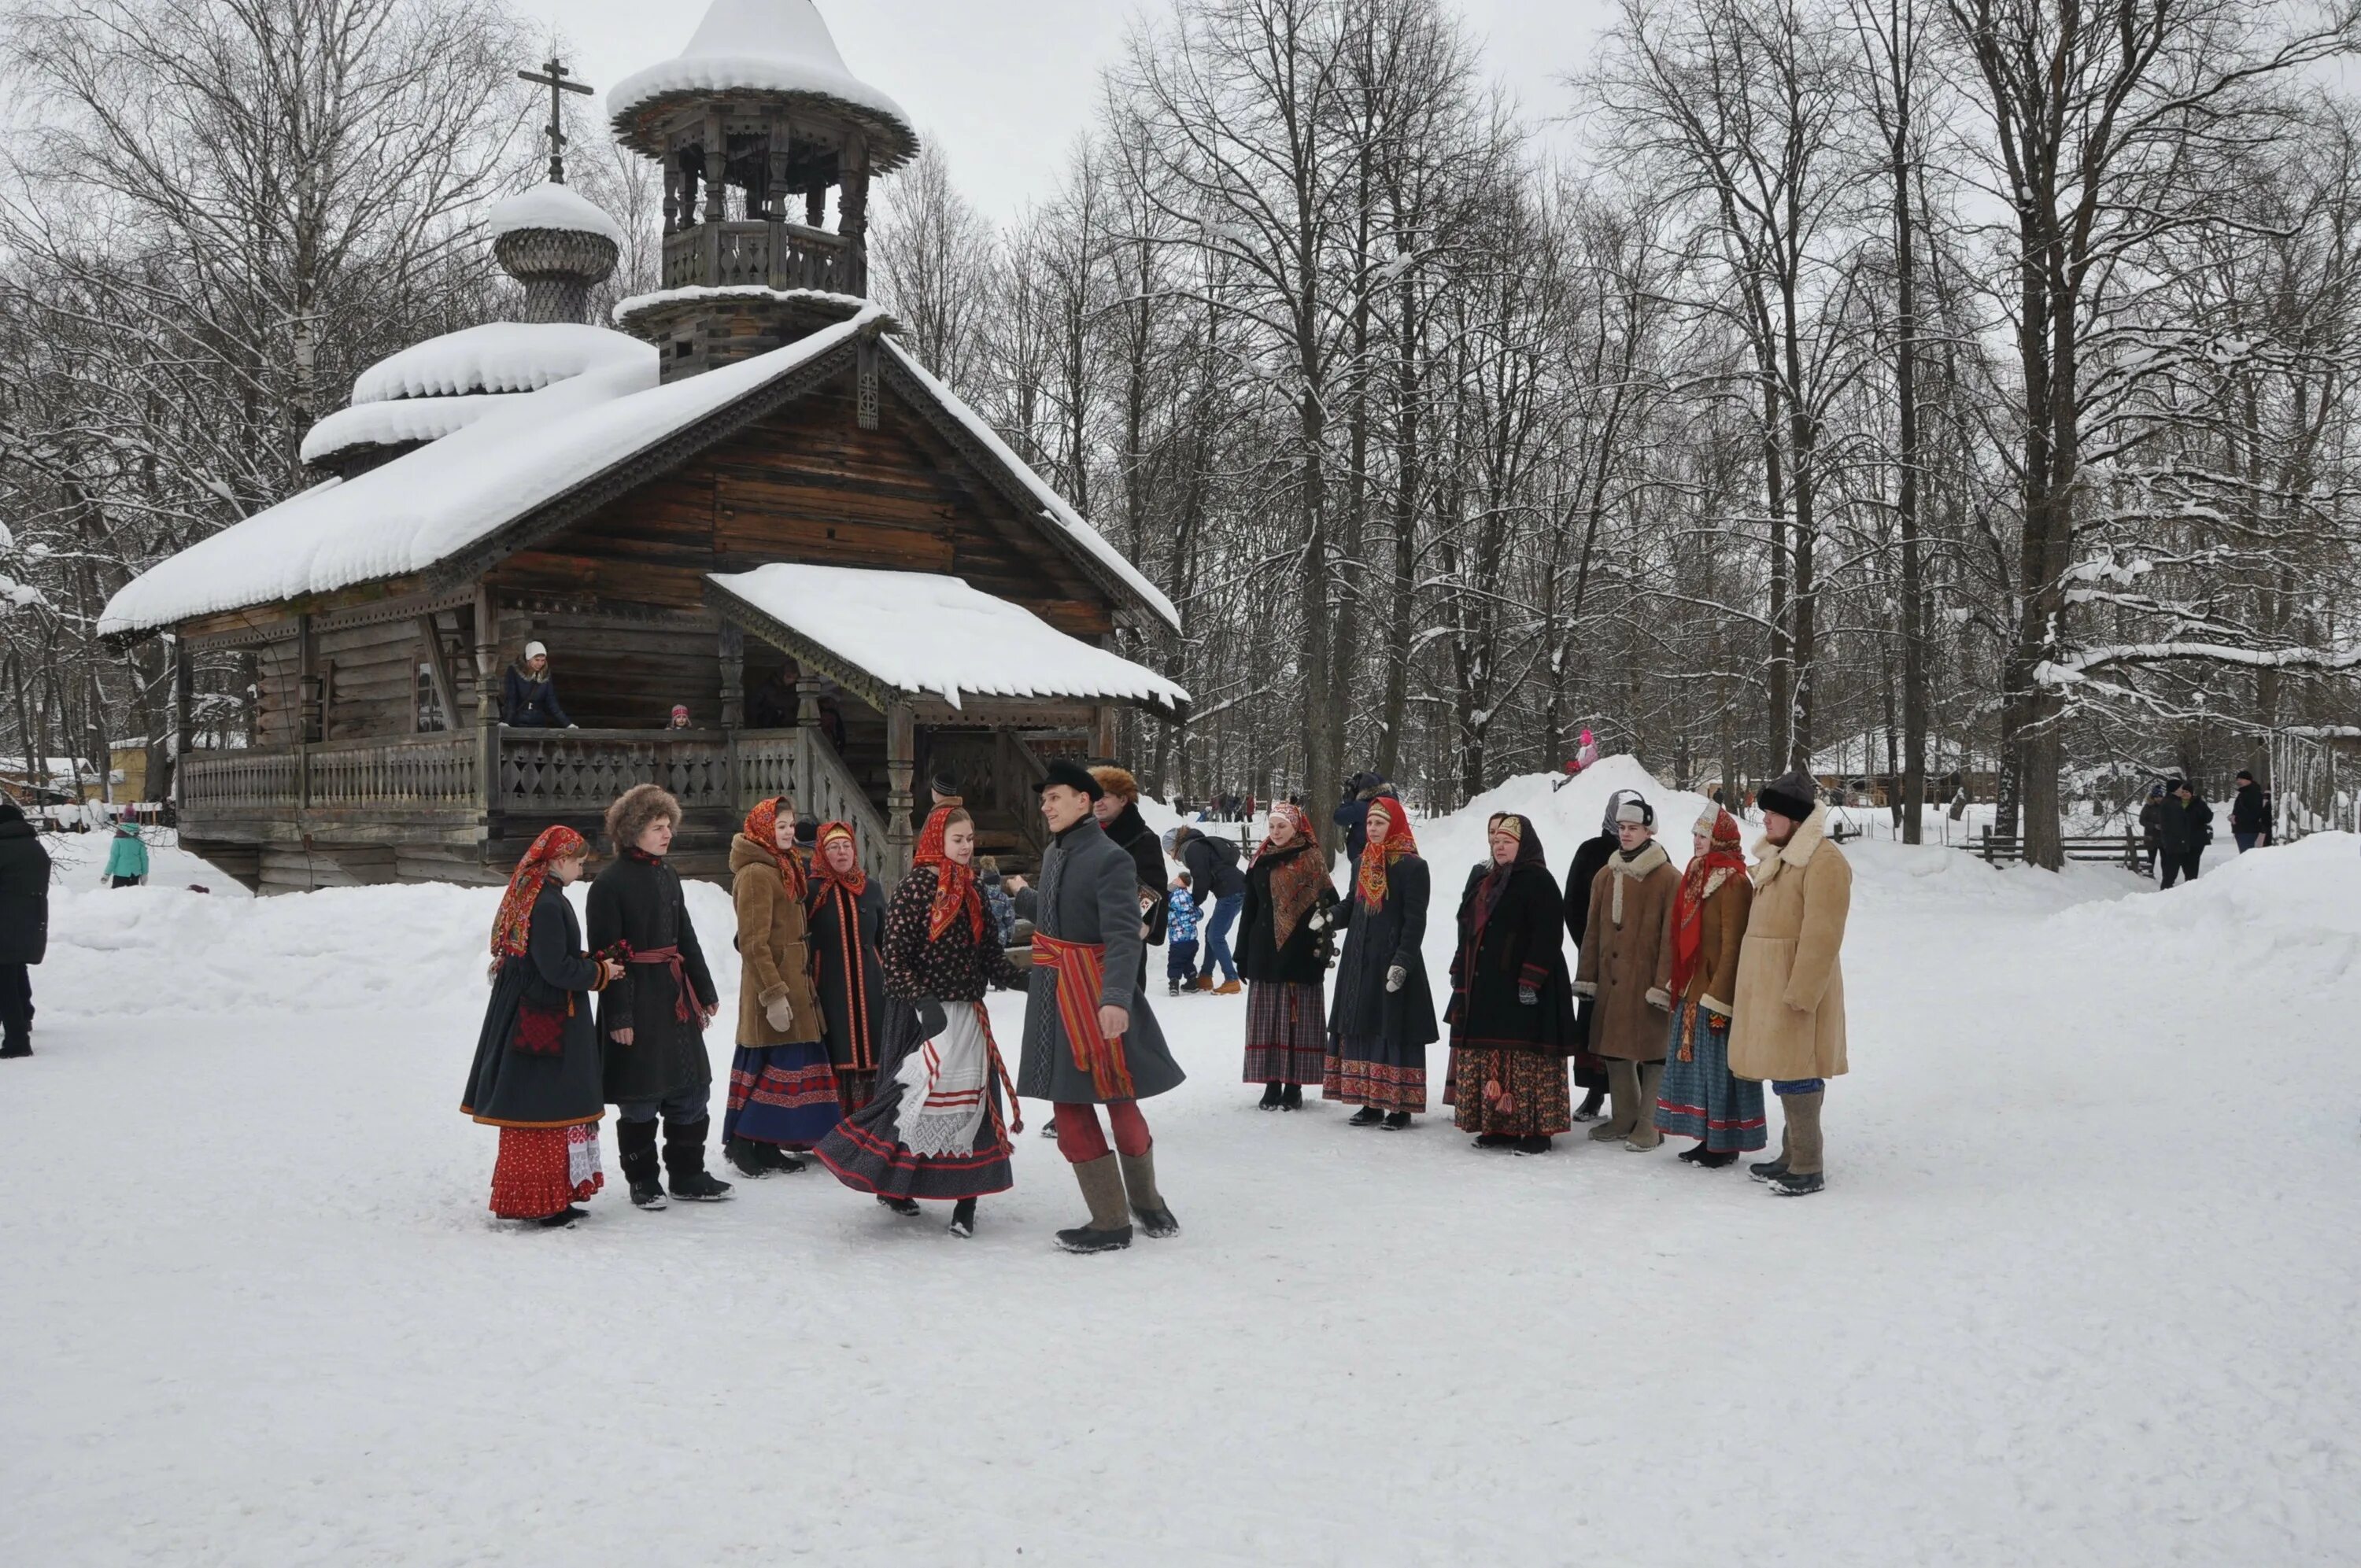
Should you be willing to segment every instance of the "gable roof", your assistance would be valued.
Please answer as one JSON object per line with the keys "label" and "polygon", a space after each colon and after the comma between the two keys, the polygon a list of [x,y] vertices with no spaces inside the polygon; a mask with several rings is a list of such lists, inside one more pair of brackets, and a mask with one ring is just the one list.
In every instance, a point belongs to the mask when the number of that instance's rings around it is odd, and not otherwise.
{"label": "gable roof", "polygon": [[[99,634],[121,640],[199,617],[302,598],[416,573],[460,582],[741,430],[853,364],[860,336],[882,324],[885,313],[870,304],[854,316],[777,349],[661,386],[653,356],[596,367],[531,392],[507,395],[474,422],[349,480],[322,483],[159,562],[116,592],[100,617]],[[1003,489],[1033,498],[1027,512],[1104,589],[1178,628],[1177,613],[1169,600],[983,427],[981,417],[887,341],[897,392],[932,406],[932,416],[969,434],[968,446]]]}

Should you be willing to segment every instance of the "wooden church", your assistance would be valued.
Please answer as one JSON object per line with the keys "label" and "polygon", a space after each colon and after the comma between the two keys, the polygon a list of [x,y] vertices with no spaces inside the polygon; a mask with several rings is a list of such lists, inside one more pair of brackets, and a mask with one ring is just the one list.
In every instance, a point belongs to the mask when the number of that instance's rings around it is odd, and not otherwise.
{"label": "wooden church", "polygon": [[[805,815],[853,821],[872,871],[892,878],[906,864],[927,773],[957,777],[989,849],[1022,867],[1041,849],[1032,788],[1049,754],[1108,754],[1124,704],[1170,718],[1188,701],[1179,686],[1115,652],[1119,630],[1177,626],[1173,605],[897,342],[892,319],[866,299],[868,185],[916,154],[908,116],[847,70],[811,0],[716,0],[683,54],[622,82],[609,97],[615,136],[664,168],[663,291],[622,302],[612,330],[582,322],[588,290],[611,273],[621,233],[554,175],[493,211],[494,255],[525,287],[524,322],[488,323],[415,345],[370,368],[303,444],[323,482],[156,565],[114,597],[100,630],[116,641],[172,634],[181,716],[178,807],[183,846],[263,891],[410,880],[499,881],[542,828],[561,821],[592,835],[612,796],[641,781],[665,785],[686,809],[675,857],[688,874],[720,874],[730,832],[755,801],[788,793]],[[192,752],[185,743],[192,655],[229,649],[254,655],[260,696],[249,746]],[[543,644],[570,728],[513,728],[500,721],[500,686],[529,641]]]}

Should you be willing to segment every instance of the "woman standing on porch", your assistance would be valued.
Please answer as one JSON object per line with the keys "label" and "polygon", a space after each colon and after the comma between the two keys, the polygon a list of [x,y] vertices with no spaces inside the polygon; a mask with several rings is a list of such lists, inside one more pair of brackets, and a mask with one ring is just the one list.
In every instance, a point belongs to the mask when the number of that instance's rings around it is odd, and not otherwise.
{"label": "woman standing on porch", "polygon": [[1009,962],[975,883],[975,825],[963,806],[943,806],[931,812],[914,852],[913,865],[887,905],[881,957],[888,997],[905,1005],[878,1069],[874,1098],[831,1130],[816,1148],[817,1157],[848,1187],[872,1194],[896,1213],[917,1217],[919,1199],[955,1201],[950,1231],[963,1238],[973,1234],[977,1199],[1012,1187],[1010,1132],[1023,1130],[1013,1087],[994,1039],[983,999],[990,989],[1024,990],[1029,978]]}
{"label": "woman standing on porch", "polygon": [[492,1180],[490,1209],[496,1216],[562,1227],[583,1216],[574,1204],[599,1190],[598,1125],[604,1115],[599,1054],[588,998],[623,973],[620,962],[586,955],[577,918],[562,890],[581,876],[588,845],[577,832],[561,826],[544,829],[516,865],[496,917],[490,939],[492,990],[460,1109],[477,1123],[500,1128],[499,1152]]}
{"label": "woman standing on porch", "polygon": [[873,1095],[881,1043],[888,1030],[880,948],[886,910],[884,892],[869,878],[861,863],[853,828],[844,821],[822,823],[816,837],[807,909],[816,986],[840,1109],[847,1115],[862,1108]]}
{"label": "woman standing on porch", "polygon": [[1327,939],[1311,916],[1337,903],[1325,860],[1309,819],[1301,807],[1283,802],[1272,807],[1267,835],[1246,872],[1236,959],[1248,987],[1244,1081],[1265,1085],[1260,1109],[1300,1111],[1304,1085],[1321,1081],[1324,1073]]}
{"label": "woman standing on porch", "polygon": [[823,1018],[813,992],[807,921],[807,875],[796,844],[796,812],[791,800],[782,796],[757,805],[732,842],[730,857],[741,969],[738,1026],[723,1133],[724,1154],[734,1168],[750,1178],[805,1168],[796,1152],[808,1150],[840,1115],[829,1051],[822,1042]]}
{"label": "woman standing on porch", "polygon": [[1439,1038],[1422,948],[1431,894],[1431,876],[1412,837],[1406,810],[1396,796],[1386,793],[1367,802],[1365,847],[1357,865],[1353,895],[1338,905],[1334,917],[1346,928],[1330,1023],[1334,1050],[1326,1058],[1323,1097],[1361,1105],[1349,1125],[1404,1130],[1426,1109],[1426,1047]]}

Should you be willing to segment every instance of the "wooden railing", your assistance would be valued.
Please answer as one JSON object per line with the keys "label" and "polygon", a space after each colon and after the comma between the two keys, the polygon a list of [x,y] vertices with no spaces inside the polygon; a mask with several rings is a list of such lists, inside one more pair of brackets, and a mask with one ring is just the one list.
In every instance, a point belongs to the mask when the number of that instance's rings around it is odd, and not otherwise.
{"label": "wooden railing", "polygon": [[301,803],[298,754],[291,748],[226,750],[218,751],[192,751],[177,771],[178,805],[181,815],[207,811],[236,813],[255,809],[292,808]]}
{"label": "wooden railing", "polygon": [[479,804],[476,737],[467,734],[439,734],[405,739],[338,741],[307,747],[305,752],[310,806],[338,808],[386,806],[468,810]]}
{"label": "wooden railing", "polygon": [[733,220],[704,223],[664,237],[662,276],[664,288],[761,286],[783,290],[806,289],[858,296],[865,292],[865,269],[861,254],[845,236],[796,223]]}
{"label": "wooden railing", "polygon": [[726,737],[719,731],[682,730],[518,729],[503,728],[500,733],[497,808],[507,813],[575,815],[599,808],[636,784],[654,783],[674,795],[685,809],[735,806],[738,803],[729,777]]}
{"label": "wooden railing", "polygon": [[738,760],[741,808],[749,809],[762,799],[783,795],[793,798],[802,817],[818,821],[840,820],[852,823],[863,869],[890,882],[899,876],[883,815],[871,802],[834,750],[815,728],[745,732],[739,737]]}

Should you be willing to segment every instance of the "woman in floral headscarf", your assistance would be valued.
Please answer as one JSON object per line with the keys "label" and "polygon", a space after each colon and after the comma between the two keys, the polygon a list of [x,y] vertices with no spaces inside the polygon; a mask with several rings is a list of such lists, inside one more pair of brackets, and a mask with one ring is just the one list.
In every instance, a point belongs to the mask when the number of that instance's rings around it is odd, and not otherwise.
{"label": "woman in floral headscarf", "polygon": [[622,973],[620,961],[585,954],[579,924],[562,890],[581,875],[588,847],[580,833],[553,826],[538,837],[513,871],[495,919],[490,943],[492,992],[462,1102],[462,1113],[500,1132],[489,1208],[500,1217],[566,1226],[583,1215],[573,1204],[602,1188],[598,1130],[604,1113],[600,1054],[587,998]]}
{"label": "woman in floral headscarf", "polygon": [[1733,1076],[1729,1064],[1730,1033],[1741,948],[1751,915],[1753,890],[1738,824],[1726,810],[1711,806],[1693,827],[1694,851],[1671,905],[1656,983],[1673,1003],[1669,1049],[1653,1115],[1660,1132],[1700,1140],[1678,1157],[1704,1168],[1721,1168],[1768,1143],[1763,1084]]}
{"label": "woman in floral headscarf", "polygon": [[870,1102],[838,1124],[814,1152],[839,1179],[904,1216],[918,1215],[920,1200],[953,1201],[952,1233],[964,1238],[973,1234],[977,1199],[1012,1186],[1010,1131],[1022,1131],[1014,1091],[993,1036],[983,999],[990,989],[1026,990],[1030,978],[1012,964],[986,910],[975,878],[975,826],[964,807],[944,805],[931,814],[917,845],[911,868],[888,904],[880,954],[887,995],[896,1013]]}
{"label": "woman in floral headscarf", "polygon": [[737,1035],[723,1128],[723,1153],[735,1168],[752,1179],[806,1168],[797,1153],[810,1149],[840,1116],[834,1069],[823,1036],[823,1018],[813,992],[807,918],[807,873],[796,843],[796,812],[790,799],[763,800],[750,813],[730,849],[741,972]]}
{"label": "woman in floral headscarf", "polygon": [[1499,814],[1489,820],[1488,861],[1472,870],[1458,910],[1458,943],[1451,970],[1453,998],[1448,1009],[1455,1124],[1483,1147],[1513,1147],[1520,1155],[1548,1152],[1553,1135],[1569,1131],[1572,1124],[1565,1059],[1576,1047],[1576,1012],[1563,949],[1563,901],[1532,821],[1517,814]]}
{"label": "woman in floral headscarf", "polygon": [[885,893],[862,869],[852,825],[840,820],[822,823],[816,835],[807,907],[816,986],[840,1106],[847,1114],[862,1107],[871,1096],[886,1027],[886,1009],[880,950],[886,907]]}
{"label": "woman in floral headscarf", "polygon": [[1337,902],[1324,855],[1308,817],[1299,806],[1282,801],[1272,806],[1267,836],[1247,870],[1236,949],[1239,969],[1248,989],[1244,1081],[1265,1085],[1260,1109],[1295,1111],[1302,1106],[1302,1086],[1323,1080],[1325,1066],[1325,974],[1333,942],[1310,917]]}
{"label": "woman in floral headscarf", "polygon": [[1404,1130],[1427,1108],[1425,1047],[1439,1037],[1422,949],[1431,894],[1431,876],[1412,837],[1405,807],[1389,793],[1367,802],[1367,841],[1357,865],[1353,895],[1337,905],[1332,919],[1348,930],[1339,961],[1331,1020],[1332,1049],[1324,1063],[1323,1097],[1360,1105],[1349,1125]]}

